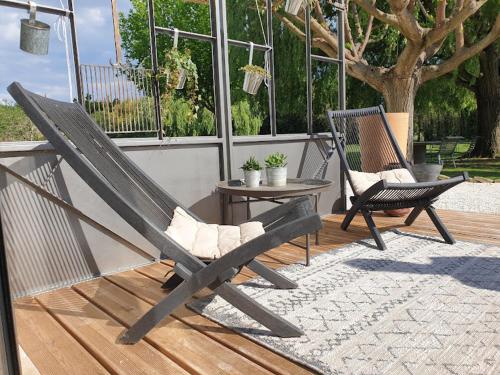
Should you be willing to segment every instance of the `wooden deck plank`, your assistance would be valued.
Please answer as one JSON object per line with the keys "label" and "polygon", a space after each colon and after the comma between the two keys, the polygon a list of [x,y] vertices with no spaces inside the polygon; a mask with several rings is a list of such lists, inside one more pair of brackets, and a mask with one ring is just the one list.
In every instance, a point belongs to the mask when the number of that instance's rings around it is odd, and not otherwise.
{"label": "wooden deck plank", "polygon": [[[215,374],[267,374],[271,373],[244,357],[197,331],[192,329],[184,323],[174,318],[169,317],[165,319],[144,338],[152,345],[191,373],[208,375]],[[153,306],[132,295],[123,289],[105,279],[99,279],[73,286],[79,292],[125,326],[129,327]]]}
{"label": "wooden deck plank", "polygon": [[25,298],[18,300],[14,303],[17,337],[21,347],[34,365],[41,374],[67,375],[71,373],[86,374],[110,374],[107,370],[91,355],[59,324],[42,308],[34,298]]}
{"label": "wooden deck plank", "polygon": [[[172,316],[180,320],[186,324],[228,347],[263,367],[272,371],[278,374],[309,374],[313,372],[267,349],[244,337],[237,334],[233,331],[207,319],[199,314],[195,313],[184,306],[181,306],[173,312]],[[128,271],[114,275],[106,276],[107,279],[136,296],[151,304],[156,304],[166,296],[166,292],[159,287],[159,282],[134,271]]]}
{"label": "wooden deck plank", "polygon": [[43,307],[49,311],[53,317],[85,347],[87,351],[91,354],[110,371],[117,374],[189,374],[185,370],[147,343],[142,341],[134,345],[122,345],[117,343],[117,339],[124,330],[124,326],[92,304],[70,288],[64,288],[53,292],[40,295],[37,299]]}

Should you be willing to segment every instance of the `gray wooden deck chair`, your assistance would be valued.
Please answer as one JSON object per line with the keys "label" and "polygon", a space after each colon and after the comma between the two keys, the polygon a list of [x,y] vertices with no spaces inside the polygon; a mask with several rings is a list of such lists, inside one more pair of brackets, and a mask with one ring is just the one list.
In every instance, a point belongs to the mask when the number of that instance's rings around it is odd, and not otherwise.
{"label": "gray wooden deck chair", "polygon": [[[361,212],[379,249],[384,250],[386,246],[372,218],[372,211],[414,208],[405,221],[405,225],[411,225],[424,209],[447,243],[453,244],[455,241],[438,216],[432,205],[442,193],[467,179],[467,174],[441,181],[417,183],[389,183],[385,180],[381,180],[370,187],[360,195],[356,195],[350,171],[367,172],[376,172],[393,169],[406,168],[414,177],[409,164],[403,155],[388,124],[383,106],[356,110],[330,111],[328,115],[336,148],[340,158],[342,170],[346,172],[347,178],[354,194],[351,198],[352,206],[341,225],[342,230],[347,230],[357,212]],[[373,145],[373,134],[376,134],[376,139],[380,144]],[[368,147],[371,152],[364,152]]]}
{"label": "gray wooden deck chair", "polygon": [[175,262],[174,272],[185,280],[126,331],[120,339],[121,343],[136,343],[178,306],[184,303],[198,291],[207,287],[270,330],[276,335],[283,337],[296,337],[302,334],[301,330],[247,296],[229,282],[245,265],[278,287],[285,289],[298,287],[295,283],[255,260],[256,256],[295,238],[320,229],[322,225],[320,218],[314,211],[308,198],[297,199],[257,216],[251,220],[263,222],[265,233],[242,245],[218,259],[207,264],[190,253],[163,233],[172,218],[174,209],[181,205],[150,178],[110,140],[108,136],[93,121],[79,104],[55,101],[27,91],[18,83],[13,83],[8,87],[9,92],[53,146],[90,187],[114,210],[166,256]]}

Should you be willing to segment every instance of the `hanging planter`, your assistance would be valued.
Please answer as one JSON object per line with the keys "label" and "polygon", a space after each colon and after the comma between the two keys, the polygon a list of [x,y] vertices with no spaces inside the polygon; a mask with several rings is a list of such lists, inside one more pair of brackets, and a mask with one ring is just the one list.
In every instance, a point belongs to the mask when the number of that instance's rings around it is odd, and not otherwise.
{"label": "hanging planter", "polygon": [[160,70],[160,75],[166,78],[165,90],[165,94],[171,95],[174,90],[186,90],[186,95],[191,97],[192,101],[196,101],[198,88],[198,78],[197,67],[191,59],[191,54],[189,50],[180,51],[177,47],[178,37],[178,30],[174,29],[174,42],[173,47],[165,56],[165,61],[164,65]]}
{"label": "hanging planter", "polygon": [[180,68],[178,74],[178,79],[176,89],[178,90],[183,90],[187,79],[187,74],[185,69],[184,68]]}
{"label": "hanging planter", "polygon": [[305,1],[301,0],[286,0],[284,9],[286,13],[297,16],[300,10],[303,6]]}
{"label": "hanging planter", "polygon": [[250,52],[249,63],[245,66],[239,69],[245,72],[245,76],[243,86],[243,90],[248,93],[252,95],[257,95],[258,90],[265,78],[269,78],[271,77],[267,70],[259,66],[252,64],[253,56],[253,52],[254,44],[250,42]]}
{"label": "hanging planter", "polygon": [[37,55],[48,55],[48,50],[50,34],[50,26],[47,24],[36,20],[36,4],[30,1],[29,19],[21,19],[20,44],[20,49],[26,52]]}

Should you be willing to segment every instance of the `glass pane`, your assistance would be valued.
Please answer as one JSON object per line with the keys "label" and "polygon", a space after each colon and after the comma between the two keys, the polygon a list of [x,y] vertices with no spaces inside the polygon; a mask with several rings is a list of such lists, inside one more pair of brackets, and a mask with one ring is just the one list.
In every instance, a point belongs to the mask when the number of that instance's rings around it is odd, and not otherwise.
{"label": "glass pane", "polygon": [[313,87],[313,132],[329,132],[329,127],[325,111],[338,109],[338,66],[335,64],[322,62],[313,60],[312,65]]}
{"label": "glass pane", "polygon": [[[162,111],[162,120],[166,136],[199,136],[216,135],[213,71],[212,60],[212,46],[210,42],[182,39],[178,45],[178,51],[172,51],[171,47],[159,51],[159,63],[163,74],[160,76]],[[177,68],[180,60],[182,69]],[[185,77],[184,85],[182,85],[183,77]]]}
{"label": "glass pane", "polygon": [[[270,134],[269,115],[269,101],[268,90],[264,82],[261,83],[255,95],[250,94],[244,91],[243,87],[246,73],[240,69],[248,64],[249,52],[247,49],[233,46],[229,48],[229,61],[231,98],[232,108],[233,130],[233,135],[247,135]],[[254,51],[252,65],[264,67],[264,53],[261,51]]]}
{"label": "glass pane", "polygon": [[276,103],[277,132],[281,134],[294,133],[307,133],[307,84],[305,52],[305,46],[303,41],[282,24],[276,17],[273,22],[273,34],[275,64],[274,75],[275,73]]}
{"label": "glass pane", "polygon": [[250,42],[251,41],[257,44],[265,45],[267,38],[266,14],[265,1],[259,0],[226,0],[227,16],[227,20],[228,38],[230,39]]}

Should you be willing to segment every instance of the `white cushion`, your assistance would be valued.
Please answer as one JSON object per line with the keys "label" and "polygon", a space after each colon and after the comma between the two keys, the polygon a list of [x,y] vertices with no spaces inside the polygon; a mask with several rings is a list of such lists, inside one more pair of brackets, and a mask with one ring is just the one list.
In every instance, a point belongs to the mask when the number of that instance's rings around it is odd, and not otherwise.
{"label": "white cushion", "polygon": [[177,207],[174,211],[174,215],[170,224],[165,232],[168,236],[181,245],[193,255],[205,259],[216,259],[224,255],[239,246],[265,233],[265,231],[261,222],[249,222],[236,226],[227,225],[207,224],[196,220],[180,207]]}
{"label": "white cushion", "polygon": [[365,192],[369,188],[381,180],[385,180],[389,183],[414,183],[415,181],[413,177],[409,171],[404,168],[399,169],[394,169],[380,172],[376,173],[368,173],[349,170],[349,174],[352,182],[354,193],[359,196]]}

